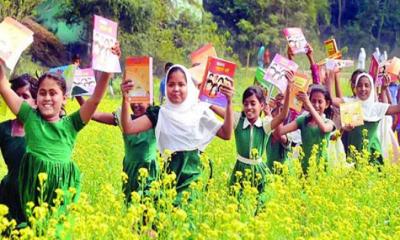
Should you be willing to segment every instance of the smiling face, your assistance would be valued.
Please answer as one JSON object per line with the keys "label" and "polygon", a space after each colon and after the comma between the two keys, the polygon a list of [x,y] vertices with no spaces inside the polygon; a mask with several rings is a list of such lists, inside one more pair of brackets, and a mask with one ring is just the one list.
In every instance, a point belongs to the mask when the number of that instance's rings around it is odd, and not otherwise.
{"label": "smiling face", "polygon": [[60,114],[62,107],[66,102],[66,97],[63,92],[57,81],[51,78],[46,78],[40,83],[37,98],[37,106],[43,118],[47,121],[52,122],[60,120]]}
{"label": "smiling face", "polygon": [[312,93],[312,94],[310,97],[310,101],[315,110],[317,111],[319,115],[322,115],[329,106],[330,102],[326,100],[325,96],[322,92],[316,91]]}
{"label": "smiling face", "polygon": [[132,103],[131,106],[131,108],[133,112],[134,116],[139,117],[145,114],[147,107],[148,109],[149,104],[141,103]]}
{"label": "smiling face", "polygon": [[371,83],[368,78],[369,77],[364,76],[360,78],[355,88],[356,92],[356,96],[361,100],[363,100],[363,101],[368,99],[370,95],[372,86],[371,87]]}
{"label": "smiling face", "polygon": [[244,98],[243,105],[243,110],[246,116],[246,117],[251,124],[255,123],[260,115],[261,112],[264,106],[264,103],[261,103],[258,99],[255,94],[253,94],[245,99]]}
{"label": "smiling face", "polygon": [[171,73],[170,71],[167,81],[167,96],[171,103],[175,104],[179,104],[183,103],[187,96],[187,91],[188,91],[186,78],[184,73],[179,69],[172,71]]}

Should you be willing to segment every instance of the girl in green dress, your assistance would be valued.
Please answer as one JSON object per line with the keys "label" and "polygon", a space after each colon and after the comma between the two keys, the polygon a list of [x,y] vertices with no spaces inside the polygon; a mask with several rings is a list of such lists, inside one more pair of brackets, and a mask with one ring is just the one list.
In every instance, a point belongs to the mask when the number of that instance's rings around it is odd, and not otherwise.
{"label": "girl in green dress", "polygon": [[[61,76],[47,73],[41,76],[38,81],[38,92],[36,101],[37,109],[32,108],[27,102],[22,100],[8,85],[8,81],[5,75],[4,63],[0,62],[0,93],[8,106],[12,111],[24,125],[26,145],[26,152],[21,161],[18,180],[18,189],[20,197],[22,210],[24,211],[25,221],[27,218],[25,210],[28,202],[32,202],[36,205],[43,202],[53,205],[53,199],[57,196],[55,189],[60,189],[64,192],[61,204],[63,207],[67,204],[69,200],[76,200],[79,194],[80,186],[80,172],[77,166],[71,159],[73,149],[78,132],[89,122],[99,103],[107,87],[108,81],[111,75],[110,73],[103,73],[98,81],[93,94],[82,106],[79,110],[69,115],[62,118],[60,116],[63,106],[66,102],[66,82]],[[120,54],[119,46],[117,45],[112,49],[115,54]],[[73,194],[68,190],[73,187],[77,194]]]}
{"label": "girl in green dress", "polygon": [[159,151],[163,154],[168,150],[172,153],[170,161],[167,168],[167,172],[174,172],[176,176],[176,188],[178,195],[176,200],[179,204],[183,191],[187,190],[190,184],[198,179],[201,173],[200,151],[204,151],[206,147],[216,135],[223,139],[230,139],[233,127],[233,117],[232,104],[233,86],[223,86],[220,90],[227,98],[227,105],[223,124],[219,121],[211,110],[209,105],[198,101],[199,92],[192,80],[190,74],[184,66],[178,65],[174,65],[168,71],[166,75],[166,99],[165,104],[160,107],[150,107],[144,116],[132,120],[129,114],[130,105],[127,94],[134,86],[134,82],[129,82],[122,86],[124,97],[121,117],[122,127],[125,134],[137,134],[148,130],[154,128]]}
{"label": "girl in green dress", "polygon": [[[250,179],[251,185],[257,187],[259,193],[263,191],[266,181],[266,176],[268,171],[268,167],[262,160],[262,156],[264,152],[269,134],[284,121],[288,113],[289,107],[289,98],[293,75],[290,71],[286,76],[289,83],[287,87],[283,109],[284,110],[274,118],[267,117],[261,120],[260,116],[261,112],[264,108],[265,101],[263,91],[260,87],[256,86],[248,87],[243,94],[242,102],[243,104],[243,111],[234,115],[234,129],[236,144],[237,156],[237,160],[230,178],[230,184],[231,186],[237,183],[243,184],[243,179]],[[250,176],[246,175],[250,172]]]}
{"label": "girl in green dress", "polygon": [[[367,150],[371,153],[371,158],[368,160],[373,163],[383,164],[382,151],[382,147],[377,134],[379,123],[385,115],[392,115],[400,112],[400,104],[394,105],[390,105],[386,103],[378,102],[372,77],[367,73],[362,73],[357,75],[354,86],[355,98],[333,98],[333,104],[339,107],[341,103],[359,101],[361,102],[363,111],[364,125],[355,127],[350,125],[341,127],[347,132],[347,138],[343,143],[348,146],[352,145],[359,151],[361,151],[363,147],[363,129],[367,130],[366,140],[368,140]],[[347,150],[347,154],[349,154],[349,150]]]}
{"label": "girl in green dress", "polygon": [[301,130],[302,146],[304,154],[301,164],[304,173],[306,173],[309,165],[309,160],[314,145],[319,145],[320,148],[317,155],[317,162],[323,157],[327,162],[327,149],[329,142],[330,134],[334,129],[334,122],[327,118],[330,114],[331,97],[328,91],[323,85],[315,85],[311,88],[309,99],[306,93],[299,93],[297,98],[304,103],[305,109],[309,111],[309,114],[299,116],[296,120],[291,122],[280,129],[280,134],[282,135],[299,129]]}
{"label": "girl in green dress", "polygon": [[[8,171],[1,181],[0,186],[0,204],[6,205],[9,209],[8,217],[11,219],[15,219],[19,223],[23,217],[18,192],[18,176],[21,159],[25,153],[26,146],[25,143],[25,134],[22,123],[16,119],[8,120],[0,123],[0,147],[3,158],[5,161]],[[18,96],[26,101],[30,106],[35,107],[36,89],[37,80],[28,74],[24,74],[16,78],[11,81],[11,88]]]}
{"label": "girl in green dress", "polygon": [[[151,182],[156,179],[159,171],[159,168],[156,159],[157,150],[154,130],[153,128],[138,134],[123,134],[125,152],[125,156],[123,160],[123,172],[128,175],[128,180],[123,182],[123,190],[125,195],[125,199],[127,204],[131,202],[131,193],[134,191],[141,192],[143,190],[145,195],[147,190],[149,190]],[[121,122],[121,108],[119,108],[113,113],[94,112],[92,119],[93,120],[104,124],[118,126],[122,129]],[[131,119],[133,120],[144,115],[149,107],[149,103],[131,103],[130,108],[132,111]],[[146,178],[145,185],[143,189],[140,188],[140,183],[138,179],[139,175],[139,168],[145,168],[148,172],[148,177]],[[81,105],[84,101],[82,97],[76,97]],[[124,85],[125,83],[120,84]]]}

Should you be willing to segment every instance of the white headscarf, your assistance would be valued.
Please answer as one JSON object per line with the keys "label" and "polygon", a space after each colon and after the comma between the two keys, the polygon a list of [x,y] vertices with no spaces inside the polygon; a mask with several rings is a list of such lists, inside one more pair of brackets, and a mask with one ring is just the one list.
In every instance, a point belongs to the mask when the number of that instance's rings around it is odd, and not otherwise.
{"label": "white headscarf", "polygon": [[184,72],[186,78],[187,88],[187,96],[181,104],[175,104],[170,101],[167,92],[167,86],[165,89],[166,100],[165,105],[161,106],[155,131],[158,147],[161,153],[162,153],[167,149],[173,152],[180,151],[188,151],[197,149],[203,151],[213,138],[221,127],[222,123],[218,121],[214,113],[209,109],[209,105],[199,102],[198,98],[199,94],[199,90],[195,87],[190,74],[184,66],[178,65],[173,65],[168,71],[166,75],[166,87],[168,83],[168,77],[171,70],[178,68]]}
{"label": "white headscarf", "polygon": [[389,104],[385,103],[377,102],[376,99],[375,88],[372,77],[367,73],[362,73],[357,76],[355,83],[356,87],[359,81],[362,77],[365,77],[370,81],[371,89],[369,97],[365,100],[362,100],[356,96],[356,98],[348,98],[345,100],[350,101],[359,101],[362,103],[362,107],[364,116],[364,121],[373,122],[380,121],[386,114]]}

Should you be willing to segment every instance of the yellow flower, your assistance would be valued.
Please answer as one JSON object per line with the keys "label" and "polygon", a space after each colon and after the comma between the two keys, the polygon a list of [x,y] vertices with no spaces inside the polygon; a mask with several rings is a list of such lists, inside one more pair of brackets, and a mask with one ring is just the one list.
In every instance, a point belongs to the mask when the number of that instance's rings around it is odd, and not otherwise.
{"label": "yellow flower", "polygon": [[41,186],[46,182],[48,177],[47,173],[42,172],[38,174],[39,182]]}

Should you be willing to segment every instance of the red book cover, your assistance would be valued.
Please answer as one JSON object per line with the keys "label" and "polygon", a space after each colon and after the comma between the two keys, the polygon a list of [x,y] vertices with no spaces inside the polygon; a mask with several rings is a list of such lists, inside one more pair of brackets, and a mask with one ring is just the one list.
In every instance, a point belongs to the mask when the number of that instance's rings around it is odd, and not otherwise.
{"label": "red book cover", "polygon": [[227,102],[226,96],[220,92],[221,85],[233,85],[233,79],[236,67],[235,63],[227,61],[226,60],[214,57],[209,57],[207,63],[206,69],[200,89],[200,93],[199,98],[202,101],[207,102],[211,104],[216,105],[226,108]]}

